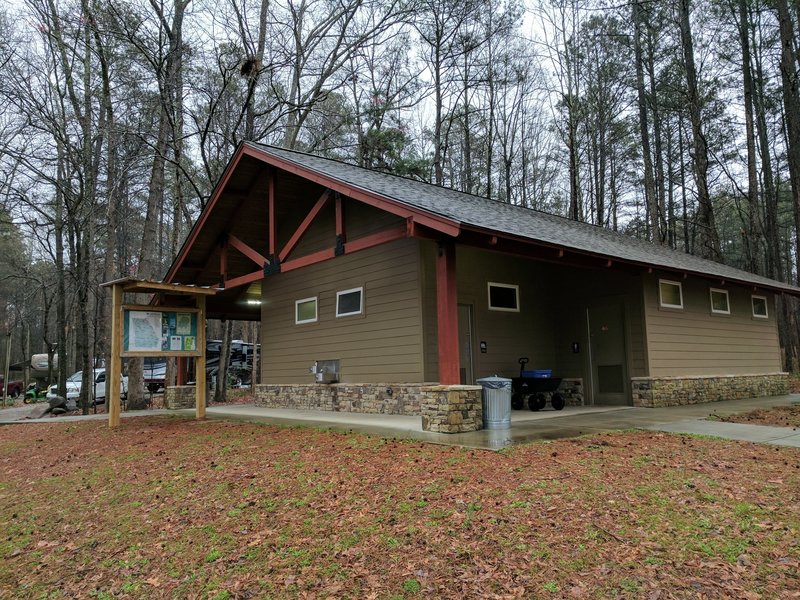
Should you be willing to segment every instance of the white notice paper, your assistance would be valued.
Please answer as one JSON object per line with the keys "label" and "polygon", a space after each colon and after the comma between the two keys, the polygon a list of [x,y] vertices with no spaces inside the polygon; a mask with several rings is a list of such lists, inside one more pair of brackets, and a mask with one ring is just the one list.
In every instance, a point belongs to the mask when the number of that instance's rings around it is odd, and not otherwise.
{"label": "white notice paper", "polygon": [[178,336],[170,336],[170,342],[169,349],[172,351],[182,351],[182,342],[183,344],[182,336],[176,335]]}

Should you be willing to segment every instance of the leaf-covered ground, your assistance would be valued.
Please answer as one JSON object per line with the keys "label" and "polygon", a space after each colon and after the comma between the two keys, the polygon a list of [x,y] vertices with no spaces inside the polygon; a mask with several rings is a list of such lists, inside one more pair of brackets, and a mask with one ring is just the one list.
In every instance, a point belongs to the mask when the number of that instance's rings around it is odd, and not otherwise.
{"label": "leaf-covered ground", "polygon": [[727,422],[744,423],[785,427],[800,428],[800,405],[792,405],[788,406],[782,406],[765,409],[759,409],[743,413],[727,416],[720,419]]}
{"label": "leaf-covered ground", "polygon": [[316,430],[164,417],[124,419],[120,429],[110,432],[102,422],[16,425],[0,427],[0,597],[201,598],[792,598],[800,591],[800,450],[654,433],[622,433],[522,446],[503,452],[480,451]]}

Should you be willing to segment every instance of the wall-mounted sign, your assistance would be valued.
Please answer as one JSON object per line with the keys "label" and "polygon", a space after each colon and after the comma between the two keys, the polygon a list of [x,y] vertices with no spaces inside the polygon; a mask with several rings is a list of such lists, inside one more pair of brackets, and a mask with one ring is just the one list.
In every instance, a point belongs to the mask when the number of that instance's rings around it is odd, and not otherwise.
{"label": "wall-mounted sign", "polygon": [[123,307],[123,331],[122,356],[149,355],[200,356],[197,341],[198,313],[194,309],[164,309],[149,307]]}

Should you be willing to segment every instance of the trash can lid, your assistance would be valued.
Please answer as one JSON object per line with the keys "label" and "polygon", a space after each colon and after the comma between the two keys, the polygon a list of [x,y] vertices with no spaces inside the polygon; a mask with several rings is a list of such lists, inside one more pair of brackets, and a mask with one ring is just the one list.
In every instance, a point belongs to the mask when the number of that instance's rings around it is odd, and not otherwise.
{"label": "trash can lid", "polygon": [[476,382],[485,388],[490,389],[500,389],[510,387],[512,380],[508,378],[501,377],[497,375],[487,377],[475,380]]}

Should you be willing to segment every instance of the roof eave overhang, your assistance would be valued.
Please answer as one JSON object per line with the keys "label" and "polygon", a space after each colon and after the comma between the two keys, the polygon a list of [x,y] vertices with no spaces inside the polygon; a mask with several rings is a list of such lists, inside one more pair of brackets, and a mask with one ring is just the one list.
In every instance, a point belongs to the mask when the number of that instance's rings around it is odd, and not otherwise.
{"label": "roof eave overhang", "polygon": [[[596,268],[606,268],[616,264],[622,264],[648,271],[674,273],[682,277],[687,276],[694,276],[712,280],[723,281],[757,289],[792,295],[800,297],[800,288],[778,282],[755,282],[727,275],[723,276],[697,270],[685,269],[623,258],[616,256],[588,251],[572,247],[549,243],[472,225],[462,224],[462,231],[483,235],[489,240],[485,247],[489,249],[498,245],[491,242],[492,238],[508,240],[520,244],[532,247],[549,249],[553,251],[552,259],[547,260],[554,263],[564,262],[564,257],[568,255],[577,256],[597,260]],[[535,256],[533,258],[542,259]]]}

